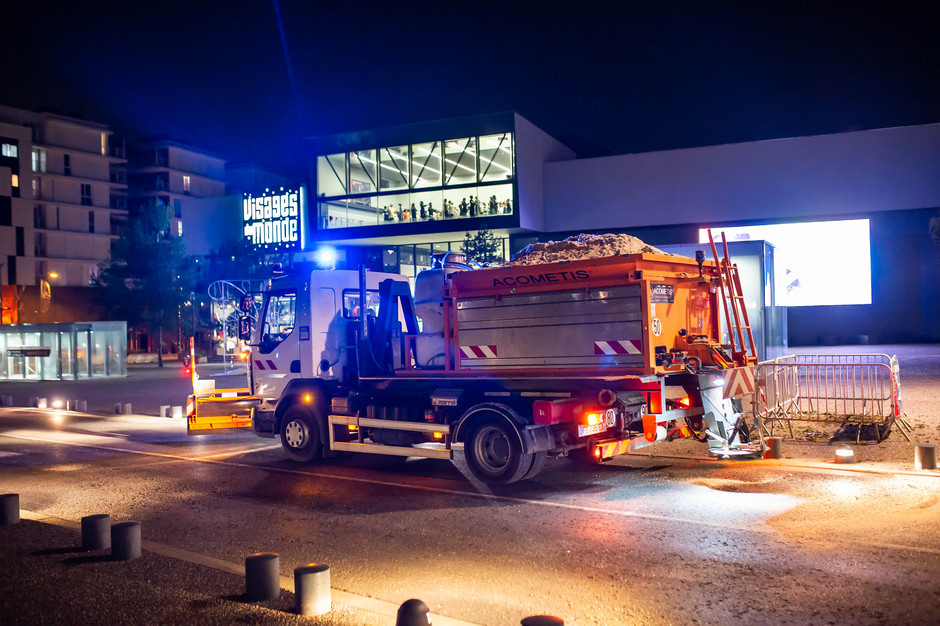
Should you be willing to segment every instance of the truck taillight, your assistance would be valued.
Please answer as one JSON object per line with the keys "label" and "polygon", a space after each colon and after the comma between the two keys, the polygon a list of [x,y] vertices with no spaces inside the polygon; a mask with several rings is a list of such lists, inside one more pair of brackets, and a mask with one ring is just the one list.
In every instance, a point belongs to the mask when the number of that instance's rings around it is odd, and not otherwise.
{"label": "truck taillight", "polygon": [[586,420],[588,425],[595,425],[605,421],[604,415],[601,413],[590,413],[586,415]]}
{"label": "truck taillight", "polygon": [[691,398],[687,397],[685,397],[676,401],[677,404],[682,407],[686,408],[690,408],[691,406]]}
{"label": "truck taillight", "polygon": [[302,398],[304,403],[308,403],[308,404],[312,402],[312,395],[310,394],[304,394]]}

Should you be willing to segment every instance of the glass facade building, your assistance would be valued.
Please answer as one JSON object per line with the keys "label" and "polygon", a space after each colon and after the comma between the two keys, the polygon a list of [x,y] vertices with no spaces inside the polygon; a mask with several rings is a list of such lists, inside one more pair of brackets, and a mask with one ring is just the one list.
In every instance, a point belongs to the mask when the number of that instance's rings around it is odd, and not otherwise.
{"label": "glass facade building", "polygon": [[515,153],[513,132],[495,133],[398,145],[372,147],[316,156],[317,229],[351,228],[510,215],[515,212]]}
{"label": "glass facade building", "polygon": [[25,324],[0,326],[0,379],[40,380],[77,379],[126,375],[127,337],[126,322],[82,322],[57,324]]}

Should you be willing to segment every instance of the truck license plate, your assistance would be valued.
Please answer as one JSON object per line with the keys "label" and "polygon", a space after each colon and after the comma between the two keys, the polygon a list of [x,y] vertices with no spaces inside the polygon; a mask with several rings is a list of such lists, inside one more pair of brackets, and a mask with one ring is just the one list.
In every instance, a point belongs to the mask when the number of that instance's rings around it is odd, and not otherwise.
{"label": "truck license plate", "polygon": [[578,436],[581,437],[600,433],[604,431],[608,428],[607,424],[603,422],[593,425],[578,425]]}

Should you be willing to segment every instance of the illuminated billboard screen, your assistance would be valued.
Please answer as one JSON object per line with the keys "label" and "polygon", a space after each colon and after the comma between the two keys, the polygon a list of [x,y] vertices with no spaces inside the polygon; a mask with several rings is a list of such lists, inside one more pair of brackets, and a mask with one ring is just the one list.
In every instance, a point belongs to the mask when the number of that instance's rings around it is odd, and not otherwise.
{"label": "illuminated billboard screen", "polygon": [[244,234],[247,240],[257,247],[274,251],[300,250],[305,246],[305,219],[306,207],[305,188],[301,187],[295,190],[282,188],[277,191],[266,190],[265,193],[257,196],[245,192],[243,198],[243,214]]}
{"label": "illuminated billboard screen", "polygon": [[[871,260],[869,219],[832,221],[718,228],[713,229],[716,244],[720,245],[720,232],[724,232],[728,241],[766,240],[774,246],[775,283],[778,303],[790,306],[852,305],[871,304]],[[707,231],[700,229],[699,243],[708,243]]]}

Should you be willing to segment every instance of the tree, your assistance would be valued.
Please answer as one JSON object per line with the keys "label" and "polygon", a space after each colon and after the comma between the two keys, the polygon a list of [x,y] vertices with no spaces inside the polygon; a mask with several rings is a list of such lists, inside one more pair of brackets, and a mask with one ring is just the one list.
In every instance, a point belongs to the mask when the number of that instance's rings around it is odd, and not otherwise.
{"label": "tree", "polygon": [[162,368],[163,329],[175,329],[179,321],[179,312],[196,285],[193,259],[186,255],[182,238],[169,236],[172,211],[168,205],[155,201],[133,212],[123,236],[113,244],[110,260],[103,266],[100,276],[99,301],[108,311],[112,319],[124,319],[132,326],[146,327],[151,335],[156,331],[158,347],[158,364]]}
{"label": "tree", "polygon": [[463,250],[466,255],[468,260],[483,264],[501,263],[504,259],[501,253],[501,241],[497,236],[487,229],[485,225],[473,235],[469,232],[466,233],[463,245]]}

